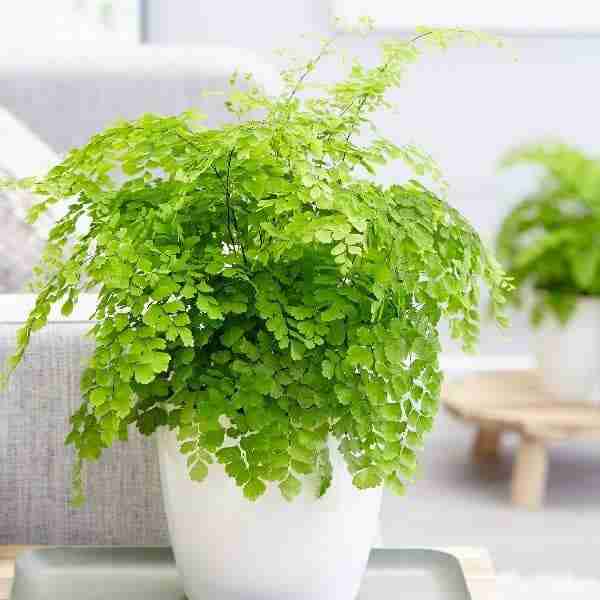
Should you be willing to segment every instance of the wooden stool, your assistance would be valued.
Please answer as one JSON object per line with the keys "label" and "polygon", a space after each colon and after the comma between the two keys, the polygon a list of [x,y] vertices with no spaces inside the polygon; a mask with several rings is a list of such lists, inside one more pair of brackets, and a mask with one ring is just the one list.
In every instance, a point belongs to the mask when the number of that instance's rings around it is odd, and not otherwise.
{"label": "wooden stool", "polygon": [[459,382],[445,384],[442,394],[443,401],[449,412],[459,419],[476,424],[479,428],[473,447],[474,460],[481,461],[497,460],[501,436],[504,431],[515,431],[522,437],[512,476],[512,504],[535,510],[542,505],[545,493],[548,465],[546,446],[549,442],[580,438],[600,438],[600,408],[588,405],[556,401],[543,390],[536,373],[531,371],[505,371],[472,375]]}

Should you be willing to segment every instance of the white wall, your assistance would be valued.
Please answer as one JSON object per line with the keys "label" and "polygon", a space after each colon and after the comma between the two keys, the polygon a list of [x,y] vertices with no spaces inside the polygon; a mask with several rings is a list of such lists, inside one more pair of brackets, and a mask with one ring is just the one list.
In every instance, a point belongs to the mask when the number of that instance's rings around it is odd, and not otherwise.
{"label": "white wall", "polygon": [[[600,131],[599,109],[600,105],[600,37],[576,38],[548,38],[531,36],[511,39],[506,50],[464,48],[433,56],[413,69],[404,86],[394,97],[398,104],[398,113],[384,116],[378,123],[395,142],[415,141],[430,151],[441,164],[451,184],[450,200],[472,220],[486,239],[491,240],[502,216],[523,191],[530,188],[534,180],[530,172],[498,174],[496,166],[497,158],[512,144],[545,136],[559,136],[592,150],[597,150]],[[256,0],[252,1],[148,0],[148,41],[161,44],[216,43],[248,48],[273,61],[272,49],[297,46],[301,34],[332,34],[329,0]],[[525,317],[517,316],[509,333],[500,334],[494,327],[485,326],[482,338],[483,352],[503,353],[527,351],[529,341]],[[351,53],[368,61],[373,57],[378,36],[363,37],[341,36],[341,43]],[[383,175],[390,182],[399,167],[391,167]],[[330,77],[334,74],[329,68],[323,76]]]}

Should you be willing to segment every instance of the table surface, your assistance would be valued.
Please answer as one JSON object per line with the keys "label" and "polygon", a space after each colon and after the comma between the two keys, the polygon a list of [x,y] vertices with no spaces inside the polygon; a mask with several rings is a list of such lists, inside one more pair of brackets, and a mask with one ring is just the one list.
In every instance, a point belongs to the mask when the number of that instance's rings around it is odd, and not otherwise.
{"label": "table surface", "polygon": [[600,437],[600,408],[590,405],[558,401],[543,390],[538,377],[535,371],[504,371],[506,372],[484,373],[468,376],[460,381],[446,384],[442,394],[444,403],[451,413],[460,418],[480,425],[514,430],[526,435],[542,439],[561,439],[575,437]]}
{"label": "table surface", "polygon": [[[478,548],[462,548],[448,548],[438,549],[456,557],[462,568],[472,600],[495,600],[495,575],[491,559],[488,552],[484,549]],[[18,553],[41,546],[24,546],[12,545],[10,546],[0,546],[0,600],[8,600],[14,572],[15,559]]]}

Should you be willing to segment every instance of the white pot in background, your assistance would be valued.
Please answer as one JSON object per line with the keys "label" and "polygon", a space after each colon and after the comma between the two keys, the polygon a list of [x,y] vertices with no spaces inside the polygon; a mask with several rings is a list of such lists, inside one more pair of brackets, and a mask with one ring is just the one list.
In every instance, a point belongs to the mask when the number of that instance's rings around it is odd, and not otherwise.
{"label": "white pot in background", "polygon": [[212,465],[205,480],[200,483],[189,480],[185,457],[179,453],[175,434],[163,429],[157,437],[163,495],[171,540],[179,573],[189,600],[204,600],[211,598],[222,600],[352,600],[356,597],[377,530],[382,494],[382,488],[361,491],[354,487],[342,457],[337,451],[331,453],[334,475],[331,487],[323,498],[316,499],[313,488],[306,481],[302,494],[291,502],[285,501],[275,485],[254,503],[243,497],[242,491],[225,473],[222,465]]}
{"label": "white pot in background", "polygon": [[600,298],[579,298],[574,313],[565,325],[561,325],[556,318],[549,316],[543,321],[536,333],[536,358],[542,382],[546,390],[558,399],[565,401],[582,402],[600,405]]}

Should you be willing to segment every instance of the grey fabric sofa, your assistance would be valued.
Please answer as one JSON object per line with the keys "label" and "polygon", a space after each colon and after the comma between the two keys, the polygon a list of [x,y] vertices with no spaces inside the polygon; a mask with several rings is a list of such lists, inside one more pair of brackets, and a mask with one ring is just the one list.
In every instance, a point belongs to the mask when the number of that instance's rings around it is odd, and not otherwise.
{"label": "grey fabric sofa", "polygon": [[[69,427],[68,416],[80,402],[79,379],[83,364],[91,349],[91,342],[85,335],[91,325],[87,318],[91,312],[91,297],[68,319],[55,317],[46,329],[33,335],[30,349],[22,364],[11,378],[7,389],[0,394],[0,544],[20,543],[61,544],[159,544],[167,540],[157,463],[152,442],[132,430],[130,443],[118,445],[105,453],[101,460],[87,468],[88,503],[82,508],[69,507],[70,475],[73,459],[72,449],[64,446],[64,439]],[[15,343],[15,333],[28,307],[34,300],[30,295],[0,296],[0,361],[4,362]]]}
{"label": "grey fabric sofa", "polygon": [[[131,441],[107,451],[100,462],[87,470],[88,505],[81,509],[70,509],[68,502],[73,451],[62,443],[68,428],[68,416],[79,402],[79,379],[83,363],[90,350],[90,340],[83,335],[91,325],[87,320],[92,311],[84,306],[68,320],[58,318],[33,338],[29,354],[11,379],[8,389],[0,393],[0,545],[18,543],[39,544],[159,544],[167,541],[157,464],[152,443],[132,431]],[[247,52],[224,48],[125,47],[80,51],[69,48],[62,52],[0,56],[0,105],[17,115],[58,153],[80,143],[101,128],[121,117],[132,118],[149,111],[170,114],[198,105],[208,116],[209,126],[226,119],[220,96],[201,101],[202,90],[227,90],[232,71],[253,72],[257,80],[272,90],[276,80],[273,69]],[[1,365],[14,347],[16,332],[33,297],[0,295],[0,361]]]}

